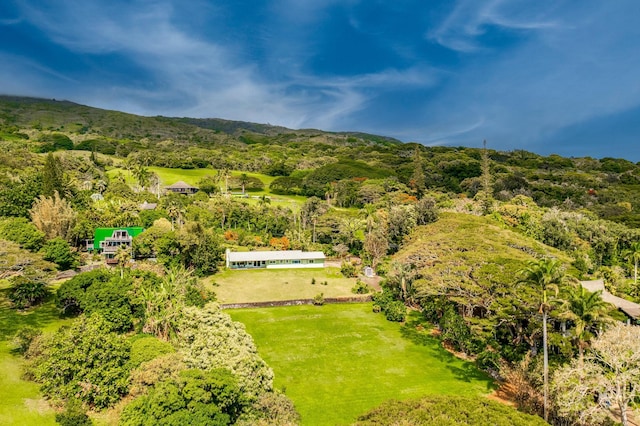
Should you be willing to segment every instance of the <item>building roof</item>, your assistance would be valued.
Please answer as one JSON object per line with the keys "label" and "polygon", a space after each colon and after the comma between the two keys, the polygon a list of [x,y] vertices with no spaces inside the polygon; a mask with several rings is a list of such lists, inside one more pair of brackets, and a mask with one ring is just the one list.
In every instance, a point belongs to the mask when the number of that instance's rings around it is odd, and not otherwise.
{"label": "building roof", "polygon": [[140,227],[120,227],[116,228],[96,228],[94,232],[94,242],[93,246],[96,250],[100,249],[100,242],[104,241],[106,238],[110,238],[115,230],[126,230],[131,237],[135,237],[144,231],[144,228]]}
{"label": "building roof", "polygon": [[312,260],[325,259],[324,253],[319,251],[311,252],[304,252],[300,250],[288,250],[284,251],[260,251],[238,252],[227,252],[227,260],[230,262],[255,261],[282,260]]}
{"label": "building roof", "polygon": [[139,205],[139,208],[142,210],[153,210],[157,207],[157,203],[149,203],[146,201],[143,202],[143,203]]}
{"label": "building roof", "polygon": [[622,311],[630,317],[636,319],[640,319],[640,305],[622,298],[616,296],[608,292],[605,287],[602,279],[598,280],[590,281],[581,281],[581,285],[587,290],[591,292],[602,291],[602,299],[606,302],[612,304]]}
{"label": "building roof", "polygon": [[165,187],[167,189],[199,189],[196,187],[192,186],[188,184],[183,181],[179,181],[169,186]]}

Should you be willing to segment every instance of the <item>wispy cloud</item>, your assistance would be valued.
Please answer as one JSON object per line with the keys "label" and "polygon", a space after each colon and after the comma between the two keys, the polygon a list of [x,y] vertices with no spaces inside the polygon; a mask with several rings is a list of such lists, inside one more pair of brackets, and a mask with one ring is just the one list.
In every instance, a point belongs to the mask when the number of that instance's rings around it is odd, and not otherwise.
{"label": "wispy cloud", "polygon": [[[426,2],[419,0],[370,2],[333,0],[274,0],[256,3],[249,9],[233,1],[123,0],[80,2],[69,0],[28,0],[11,3],[13,12],[0,22],[6,36],[0,35],[0,92],[62,98],[92,105],[147,115],[216,117],[331,130],[358,130],[432,144],[478,145],[486,137],[495,148],[511,149],[525,147],[545,152],[558,146],[557,135],[600,118],[599,130],[604,128],[603,119],[640,106],[640,84],[636,75],[640,65],[636,0],[531,1],[513,0]],[[543,146],[550,139],[555,141],[553,146]]]}
{"label": "wispy cloud", "polygon": [[478,41],[478,37],[484,35],[488,26],[496,26],[512,30],[548,30],[559,26],[557,17],[549,18],[556,8],[552,2],[543,1],[539,2],[494,0],[486,2],[479,2],[471,0],[460,0],[455,5],[453,9],[443,22],[427,32],[428,38],[448,48],[465,53],[470,53],[487,47]]}

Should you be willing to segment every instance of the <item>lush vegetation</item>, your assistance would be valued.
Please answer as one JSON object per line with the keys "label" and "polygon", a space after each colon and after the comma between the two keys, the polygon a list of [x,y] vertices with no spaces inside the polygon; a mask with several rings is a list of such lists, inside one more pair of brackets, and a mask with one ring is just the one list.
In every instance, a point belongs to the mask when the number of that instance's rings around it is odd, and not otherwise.
{"label": "lush vegetation", "polygon": [[516,426],[547,425],[543,420],[534,416],[520,413],[502,404],[485,399],[458,396],[457,397],[430,396],[419,400],[401,401],[390,401],[385,403],[359,418],[355,425],[360,426],[370,426],[387,424],[408,425],[429,424],[447,426],[467,425],[472,426]]}
{"label": "lush vegetation", "polygon": [[46,403],[41,396],[38,385],[23,378],[25,364],[19,354],[20,342],[14,340],[14,336],[21,330],[26,329],[35,330],[39,333],[53,331],[68,321],[59,318],[53,300],[49,299],[38,309],[19,312],[11,308],[7,296],[8,284],[7,280],[0,280],[0,423],[5,424],[42,425],[55,425],[55,412]]}
{"label": "lush vegetation", "polygon": [[[364,266],[370,266],[380,278],[384,291],[373,294],[372,314],[360,319],[364,330],[386,318],[389,328],[404,322],[403,335],[419,342],[431,331],[449,350],[464,356],[516,391],[510,397],[519,408],[558,424],[603,423],[610,414],[624,423],[633,404],[586,406],[603,392],[588,380],[580,382],[582,393],[576,396],[553,381],[556,374],[602,357],[607,328],[625,316],[575,283],[577,279],[602,279],[609,293],[639,303],[638,268],[640,261],[640,166],[623,159],[564,158],[519,151],[423,146],[360,133],[330,133],[210,119],[143,117],[48,100],[0,97],[0,275],[7,318],[36,318],[56,306],[58,315],[74,319],[68,328],[41,333],[40,326],[15,330],[15,357],[7,365],[24,364],[27,376],[39,382],[62,423],[87,423],[86,409],[95,420],[99,410],[134,399],[124,418],[133,423],[153,411],[160,396],[170,392],[177,404],[161,416],[247,424],[297,422],[297,413],[285,395],[273,391],[271,370],[257,354],[250,335],[212,304],[217,291],[221,301],[243,302],[270,299],[312,298],[320,311],[328,297],[371,291],[361,280]],[[271,273],[267,271],[222,272],[224,250],[319,250],[333,258],[339,269]],[[85,251],[96,227],[145,227],[130,249],[117,250],[115,270],[82,273],[61,284],[53,281],[101,261],[98,254]],[[181,179],[201,189],[192,196],[164,192],[164,187]],[[189,390],[230,394],[229,404],[212,394],[198,400]],[[305,387],[294,396],[309,419],[302,393],[313,394]],[[372,408],[378,401],[348,415],[350,419]],[[578,406],[593,414],[587,419],[575,414]],[[323,341],[322,332],[315,330],[307,338]],[[187,409],[206,402],[212,410]],[[280,348],[290,354],[300,342]],[[80,343],[74,347],[64,346],[69,338]],[[394,410],[414,410],[400,403]],[[67,355],[84,359],[73,364]],[[95,364],[104,355],[103,369]],[[219,350],[204,351],[211,343]]]}
{"label": "lush vegetation", "polygon": [[344,305],[307,306],[230,310],[232,317],[244,323],[255,340],[260,353],[275,371],[275,388],[285,388],[288,396],[293,400],[301,414],[303,424],[344,424],[355,420],[357,416],[390,398],[410,398],[428,394],[465,395],[482,395],[492,391],[492,380],[478,371],[472,363],[461,361],[441,348],[437,339],[426,330],[421,332],[410,326],[403,328],[398,324],[388,322],[382,317],[371,314],[371,304]]}

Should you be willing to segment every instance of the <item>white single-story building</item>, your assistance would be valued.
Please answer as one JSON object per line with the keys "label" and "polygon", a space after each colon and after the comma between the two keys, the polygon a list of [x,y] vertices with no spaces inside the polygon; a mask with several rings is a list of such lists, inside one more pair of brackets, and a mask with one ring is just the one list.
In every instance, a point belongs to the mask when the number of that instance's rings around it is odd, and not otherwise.
{"label": "white single-story building", "polygon": [[232,252],[229,250],[226,251],[226,266],[231,269],[252,269],[261,268],[272,269],[295,268],[324,268],[325,254],[319,251],[311,252],[304,252],[300,250],[267,251]]}

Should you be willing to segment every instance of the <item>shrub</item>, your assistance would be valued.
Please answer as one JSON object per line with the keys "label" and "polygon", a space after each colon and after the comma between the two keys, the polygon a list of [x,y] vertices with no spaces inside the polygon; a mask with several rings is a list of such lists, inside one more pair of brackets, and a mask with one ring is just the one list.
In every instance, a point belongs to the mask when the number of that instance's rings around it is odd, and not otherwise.
{"label": "shrub", "polygon": [[353,278],[357,276],[357,269],[355,264],[351,262],[343,261],[341,265],[341,272],[345,277],[349,278]]}
{"label": "shrub", "polygon": [[480,369],[487,370],[491,370],[498,371],[500,367],[499,363],[500,361],[500,356],[497,352],[493,351],[487,349],[479,353],[476,358],[476,364]]}
{"label": "shrub", "polygon": [[317,306],[322,306],[324,303],[325,302],[323,293],[319,293],[315,295],[313,299],[313,304]]}
{"label": "shrub", "polygon": [[174,352],[157,357],[152,360],[143,363],[131,372],[130,379],[130,387],[129,394],[133,396],[138,396],[144,394],[158,383],[165,381],[171,381],[175,382],[179,377],[179,373],[187,368],[182,360],[182,356],[178,353]]}
{"label": "shrub", "polygon": [[79,266],[79,257],[76,251],[72,250],[67,241],[59,237],[57,237],[45,243],[42,249],[44,259],[55,263],[63,270],[75,268]]}
{"label": "shrub", "polygon": [[40,152],[49,152],[59,150],[69,150],[73,149],[73,143],[69,137],[63,134],[59,133],[53,133],[49,134],[41,135],[40,140],[43,143],[40,147]]}
{"label": "shrub", "polygon": [[12,341],[12,350],[20,354],[25,354],[29,348],[34,339],[43,334],[38,328],[31,326],[24,326],[19,329],[15,335]]}
{"label": "shrub", "polygon": [[188,285],[186,289],[185,296],[185,306],[194,306],[202,308],[206,303],[217,300],[215,293],[206,289],[197,287],[193,285]]}
{"label": "shrub", "polygon": [[443,340],[451,344],[455,350],[467,352],[473,352],[474,347],[472,334],[468,326],[462,317],[458,314],[453,306],[450,305],[446,307],[443,315],[439,322],[442,333],[441,335]]}
{"label": "shrub", "polygon": [[23,309],[40,304],[50,293],[46,285],[41,281],[23,276],[15,276],[17,277],[12,277],[10,281],[12,284],[9,291],[8,297],[15,307],[19,309]]}
{"label": "shrub", "polygon": [[150,361],[162,355],[174,352],[176,350],[168,343],[160,340],[154,336],[144,335],[135,339],[131,344],[131,351],[129,365],[132,368],[136,368],[144,362]]}
{"label": "shrub", "polygon": [[403,302],[399,301],[393,301],[387,305],[386,311],[384,311],[386,319],[389,321],[398,322],[404,322],[406,317],[406,307]]}
{"label": "shrub", "polygon": [[72,400],[66,404],[64,411],[55,415],[55,419],[57,423],[63,426],[90,426],[94,424],[89,417],[82,408],[82,404],[75,400]]}
{"label": "shrub", "polygon": [[0,235],[2,235],[4,239],[17,243],[24,249],[35,252],[41,248],[45,241],[45,235],[35,227],[35,225],[25,218],[8,218],[0,222]]}
{"label": "shrub", "polygon": [[352,293],[357,294],[367,294],[371,291],[368,285],[359,279],[356,282],[356,283],[352,289],[351,290]]}
{"label": "shrub", "polygon": [[397,322],[403,322],[406,318],[406,307],[403,302],[394,299],[393,293],[385,289],[383,292],[374,294],[372,298],[374,302],[373,309],[374,312],[383,312],[387,320]]}
{"label": "shrub", "polygon": [[261,394],[249,409],[247,413],[243,414],[236,424],[240,426],[273,425],[296,425],[300,423],[300,416],[291,400],[289,400],[285,394],[280,392],[275,391]]}

